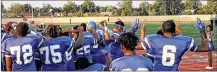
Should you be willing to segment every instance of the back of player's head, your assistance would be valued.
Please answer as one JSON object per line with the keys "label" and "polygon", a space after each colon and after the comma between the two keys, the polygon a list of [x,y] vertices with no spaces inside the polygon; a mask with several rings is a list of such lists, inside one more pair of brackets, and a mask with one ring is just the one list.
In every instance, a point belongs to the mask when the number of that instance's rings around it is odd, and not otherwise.
{"label": "back of player's head", "polygon": [[162,25],[162,29],[164,33],[165,32],[175,33],[175,27],[176,27],[175,23],[171,20],[169,20],[165,21]]}
{"label": "back of player's head", "polygon": [[95,22],[93,21],[89,21],[87,25],[87,27],[93,27],[96,31],[97,26]]}
{"label": "back of player's head", "polygon": [[124,27],[125,26],[123,22],[121,21],[116,21],[115,24],[120,25],[122,27]]}
{"label": "back of player's head", "polygon": [[212,25],[208,25],[206,26],[210,28],[210,31],[213,31],[213,29]]}
{"label": "back of player's head", "polygon": [[118,41],[119,43],[124,45],[124,46],[127,50],[134,51],[136,46],[137,46],[138,39],[135,34],[134,34],[130,32],[126,32],[126,33],[121,34],[118,39]]}
{"label": "back of player's head", "polygon": [[160,35],[164,35],[162,31],[162,29],[161,29],[159,30],[158,30],[157,34]]}
{"label": "back of player's head", "polygon": [[104,21],[100,21],[100,23],[99,24],[103,26],[104,26],[105,21],[104,23]]}
{"label": "back of player's head", "polygon": [[72,28],[75,30],[77,30],[79,26],[77,25]]}
{"label": "back of player's head", "polygon": [[18,23],[18,25],[16,27],[15,31],[16,35],[20,35],[24,37],[25,36],[28,34],[29,28],[28,24],[24,22],[22,22]]}
{"label": "back of player's head", "polygon": [[78,58],[75,63],[75,65],[76,69],[83,69],[87,68],[90,64],[87,58],[85,57],[80,57],[82,58]]}
{"label": "back of player's head", "polygon": [[46,37],[47,36],[54,38],[58,37],[60,35],[59,32],[60,34],[58,27],[54,25],[48,25],[45,30]]}
{"label": "back of player's head", "polygon": [[84,31],[86,31],[86,24],[85,23],[81,23],[80,27],[81,26],[83,26]]}

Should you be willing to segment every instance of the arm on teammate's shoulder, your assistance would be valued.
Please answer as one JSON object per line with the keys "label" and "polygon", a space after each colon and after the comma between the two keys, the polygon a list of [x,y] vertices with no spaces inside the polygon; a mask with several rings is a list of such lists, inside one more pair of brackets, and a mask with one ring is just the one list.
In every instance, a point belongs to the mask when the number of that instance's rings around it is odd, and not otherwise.
{"label": "arm on teammate's shoulder", "polygon": [[6,56],[5,58],[6,66],[6,71],[11,71],[12,69],[12,64],[11,57]]}
{"label": "arm on teammate's shoulder", "polygon": [[[79,35],[77,40],[76,41],[74,49],[78,49],[78,48],[82,47],[83,41],[83,29],[80,29],[79,31]],[[82,28],[84,27],[79,27]]]}

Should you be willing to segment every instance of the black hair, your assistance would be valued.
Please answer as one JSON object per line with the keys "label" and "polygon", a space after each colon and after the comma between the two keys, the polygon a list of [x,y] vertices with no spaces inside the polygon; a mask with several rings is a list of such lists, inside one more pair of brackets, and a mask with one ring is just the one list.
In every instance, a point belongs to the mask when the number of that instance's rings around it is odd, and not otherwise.
{"label": "black hair", "polygon": [[53,37],[51,38],[55,38],[61,35],[60,34],[58,27],[54,25],[48,25],[48,27],[46,27],[45,32],[46,36]]}
{"label": "black hair", "polygon": [[210,28],[210,31],[213,31],[213,29],[212,25],[208,25],[206,26]]}
{"label": "black hair", "polygon": [[88,59],[85,57],[81,57],[77,59],[75,63],[75,66],[76,70],[80,69],[84,69],[90,66],[92,64],[90,63],[89,63]]}
{"label": "black hair", "polygon": [[20,35],[24,37],[25,36],[28,34],[29,28],[28,24],[24,22],[20,22],[16,27],[15,32],[16,35]]}
{"label": "black hair", "polygon": [[134,34],[130,32],[126,32],[126,33],[121,34],[118,39],[118,42],[124,45],[125,48],[131,51],[134,51],[136,46],[137,46],[138,39],[135,34]]}
{"label": "black hair", "polygon": [[81,26],[83,26],[84,31],[86,31],[86,24],[85,23],[81,23],[80,27]]}
{"label": "black hair", "polygon": [[122,21],[118,21],[114,23],[120,25],[124,27],[125,26],[123,22]]}
{"label": "black hair", "polygon": [[175,33],[175,27],[176,27],[175,23],[171,20],[168,20],[164,22],[162,26],[162,30],[165,32]]}
{"label": "black hair", "polygon": [[162,29],[161,29],[159,30],[158,30],[157,34],[160,35],[164,35],[162,31]]}
{"label": "black hair", "polygon": [[77,30],[79,26],[77,25],[72,28],[75,30]]}

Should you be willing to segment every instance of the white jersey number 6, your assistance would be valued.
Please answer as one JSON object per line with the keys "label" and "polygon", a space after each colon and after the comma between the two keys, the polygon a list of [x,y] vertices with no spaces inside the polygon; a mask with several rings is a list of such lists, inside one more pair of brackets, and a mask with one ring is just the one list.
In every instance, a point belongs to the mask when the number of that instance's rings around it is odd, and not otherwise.
{"label": "white jersey number 6", "polygon": [[[163,48],[162,60],[162,64],[165,66],[172,66],[174,64],[175,60],[176,47],[173,45],[165,45]],[[172,52],[167,52],[170,50]],[[170,60],[167,60],[168,59]]]}

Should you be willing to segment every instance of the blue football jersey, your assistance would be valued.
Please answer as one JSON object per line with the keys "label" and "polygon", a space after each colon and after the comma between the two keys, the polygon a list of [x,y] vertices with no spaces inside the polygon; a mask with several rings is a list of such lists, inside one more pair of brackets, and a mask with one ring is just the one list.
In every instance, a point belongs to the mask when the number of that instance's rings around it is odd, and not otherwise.
{"label": "blue football jersey", "polygon": [[76,56],[75,54],[75,60],[79,59],[81,57],[86,57],[89,61],[90,63],[94,62],[92,61],[92,57],[90,53],[90,49],[94,47],[92,46],[94,46],[96,41],[95,40],[92,33],[88,32],[84,32],[83,39],[84,37],[84,40],[81,48],[77,49],[75,52]]}
{"label": "blue football jersey", "polygon": [[11,57],[12,61],[12,70],[15,71],[36,71],[35,60],[34,61],[36,49],[41,46],[41,44],[43,40],[41,37],[35,38],[30,37],[26,36],[27,37],[17,38],[10,38],[6,40],[2,43],[2,54],[3,52],[5,56],[7,56]]}
{"label": "blue football jersey", "polygon": [[[71,38],[65,36],[61,36],[61,37],[54,38],[47,40],[46,45],[40,48],[39,47],[40,56],[40,60],[42,64],[41,70],[44,71],[65,71],[67,70],[67,66],[68,60],[69,62],[72,58],[72,52],[75,41]],[[74,66],[73,64],[72,66]]]}
{"label": "blue football jersey", "polygon": [[[105,66],[106,62],[105,55],[103,55],[107,53],[102,51],[106,50],[105,47],[99,46],[95,41],[95,46],[94,44],[93,48],[90,49],[90,54],[92,55],[93,63],[97,63],[104,64]],[[102,30],[97,30],[96,32],[99,39],[100,40],[102,40],[105,44],[104,39],[104,34]]]}
{"label": "blue football jersey", "polygon": [[197,46],[196,42],[193,38],[185,36],[175,36],[172,38],[168,38],[164,36],[160,35],[152,34],[154,35],[148,35],[144,40],[142,43],[143,48],[146,48],[147,50],[147,55],[152,56],[154,59],[154,70],[159,71],[174,71],[178,70],[179,64],[182,58],[182,57],[186,51],[191,51],[193,52],[197,50]]}
{"label": "blue football jersey", "polygon": [[111,56],[111,59],[112,61],[125,55],[123,53],[122,51],[119,43],[117,42],[113,42],[109,45],[108,49],[109,47],[110,52],[109,52]]}
{"label": "blue football jersey", "polygon": [[[1,70],[4,71],[5,71],[5,67],[6,67],[4,58],[4,54],[2,52],[1,55]],[[10,35],[5,34],[7,33],[1,33],[1,42],[2,42],[7,39],[10,38],[12,38],[12,36]]]}
{"label": "blue football jersey", "polygon": [[94,64],[84,69],[80,70],[81,71],[104,71],[105,65],[101,64]]}
{"label": "blue football jersey", "polygon": [[10,38],[12,38],[12,35],[9,35],[5,33],[1,34],[1,42],[2,42],[7,39]]}
{"label": "blue football jersey", "polygon": [[112,62],[110,66],[110,70],[113,71],[153,71],[153,67],[152,60],[148,58],[141,56],[136,55],[133,55],[129,56],[124,56],[117,59],[113,61]]}

